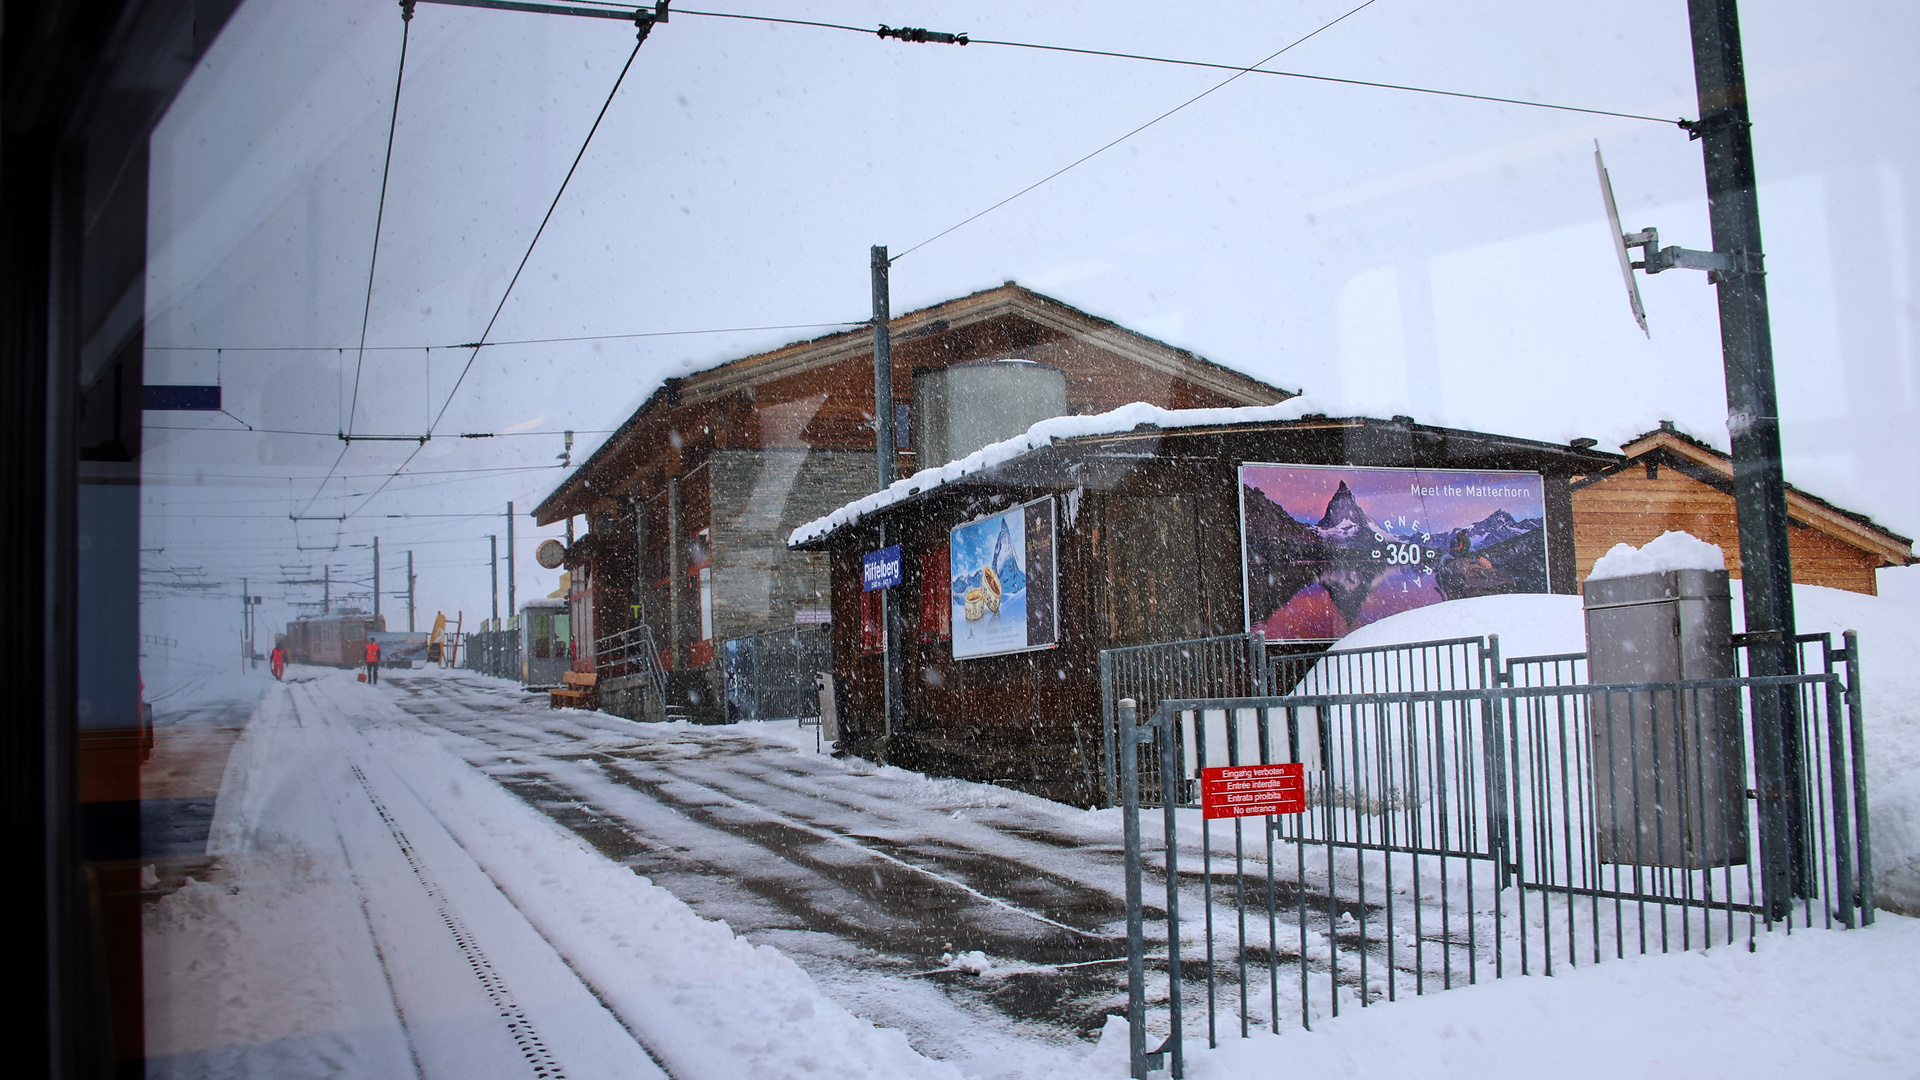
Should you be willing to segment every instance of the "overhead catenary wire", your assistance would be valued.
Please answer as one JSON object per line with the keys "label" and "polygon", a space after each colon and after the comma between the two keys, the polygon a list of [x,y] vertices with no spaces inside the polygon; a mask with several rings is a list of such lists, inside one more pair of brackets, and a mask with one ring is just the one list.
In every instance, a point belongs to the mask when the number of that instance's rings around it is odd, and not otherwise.
{"label": "overhead catenary wire", "polygon": [[377,264],[380,237],[384,215],[384,205],[389,183],[397,123],[411,23],[414,12],[414,0],[401,0],[403,35],[397,70],[395,87],[371,248],[352,392],[344,429],[349,435],[353,432],[359,391],[366,350],[366,343]]}
{"label": "overhead catenary wire", "polygon": [[[784,330],[823,329],[865,326],[864,320],[712,328],[685,330],[628,332],[425,345],[366,345],[363,351],[415,351],[493,348],[510,346],[727,334]],[[320,346],[278,345],[264,346],[146,345],[147,351],[212,352],[305,353],[331,351],[344,354],[347,347],[331,345]]]}
{"label": "overhead catenary wire", "polygon": [[428,427],[429,436],[438,427],[459,391],[505,306],[587,150],[590,145],[653,24],[649,21],[641,21],[636,41],[553,198],[483,331],[471,346],[472,351],[434,420]]}
{"label": "overhead catenary wire", "polygon": [[[337,440],[342,437],[340,432],[303,429],[260,428],[251,426],[238,428],[145,424],[142,430],[157,430],[233,434],[249,434],[311,437]],[[557,429],[541,430],[458,433],[457,438],[472,439],[562,435],[571,430],[575,435],[609,434],[618,429]],[[356,441],[422,441],[419,435],[399,436],[358,436]]]}
{"label": "overhead catenary wire", "polygon": [[1693,122],[1684,118],[1661,117],[1620,111],[1453,90],[1301,72],[1269,69],[1259,65],[1245,69],[1228,64],[1086,48],[974,38],[973,44],[988,45],[1142,61],[1160,64],[1219,70],[1239,71],[1244,73],[1382,89],[1544,109],[1643,121],[1684,128]]}
{"label": "overhead catenary wire", "polygon": [[[376,271],[379,239],[384,213],[384,204],[391,170],[392,154],[402,87],[404,83],[404,68],[414,9],[414,0],[401,0],[403,31],[402,44],[397,66],[395,87],[369,263],[362,324],[350,405],[342,429],[344,438],[352,433],[362,370],[364,363],[366,338]],[[345,439],[345,444],[308,502],[306,510],[319,498],[346,455],[351,439]]]}
{"label": "overhead catenary wire", "polygon": [[1363,0],[1363,2],[1284,46],[1252,65],[1235,69],[1232,75],[1051,173],[892,256],[888,262],[895,262],[1012,202],[1058,177],[1224,88],[1268,62],[1344,21],[1373,4],[1377,0]]}
{"label": "overhead catenary wire", "polygon": [[402,474],[423,449],[447,413],[511,295],[567,188],[654,24],[651,20],[641,19],[638,24],[636,41],[566,173],[484,329],[475,342],[467,360],[421,442],[393,472],[352,510],[346,512],[348,517],[361,510]]}

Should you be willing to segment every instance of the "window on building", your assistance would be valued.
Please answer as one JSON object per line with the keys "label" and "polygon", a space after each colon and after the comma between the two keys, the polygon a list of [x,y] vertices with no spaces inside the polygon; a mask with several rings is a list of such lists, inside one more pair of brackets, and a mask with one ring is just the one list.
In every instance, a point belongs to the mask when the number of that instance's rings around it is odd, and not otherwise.
{"label": "window on building", "polygon": [[692,586],[694,604],[698,619],[698,641],[711,641],[713,637],[713,613],[711,551],[710,529],[703,528],[694,535],[690,543],[688,556],[689,562],[688,573]]}
{"label": "window on building", "polygon": [[884,590],[862,591],[860,601],[861,651],[865,654],[874,654],[884,651],[884,614],[882,600]]}
{"label": "window on building", "polygon": [[942,545],[923,554],[919,568],[919,634],[923,641],[948,640],[951,636],[952,590],[949,574],[950,569],[949,546]]}
{"label": "window on building", "polygon": [[699,612],[700,640],[705,641],[711,640],[714,636],[712,568],[704,565],[697,572],[698,608]]}

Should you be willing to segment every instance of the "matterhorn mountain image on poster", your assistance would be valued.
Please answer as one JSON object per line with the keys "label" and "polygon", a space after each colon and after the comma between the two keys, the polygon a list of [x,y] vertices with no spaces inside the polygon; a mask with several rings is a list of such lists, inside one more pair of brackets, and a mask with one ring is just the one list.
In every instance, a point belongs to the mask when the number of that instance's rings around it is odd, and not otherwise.
{"label": "matterhorn mountain image on poster", "polygon": [[1002,518],[996,539],[991,563],[999,580],[1003,595],[1012,596],[1023,593],[1026,586],[1026,578],[1018,558],[1018,547],[1015,543],[1008,520]]}
{"label": "matterhorn mountain image on poster", "polygon": [[1330,640],[1385,616],[1450,599],[1499,594],[1547,591],[1543,488],[1537,474],[1303,466],[1242,466],[1242,502],[1249,629],[1261,629],[1270,640]]}

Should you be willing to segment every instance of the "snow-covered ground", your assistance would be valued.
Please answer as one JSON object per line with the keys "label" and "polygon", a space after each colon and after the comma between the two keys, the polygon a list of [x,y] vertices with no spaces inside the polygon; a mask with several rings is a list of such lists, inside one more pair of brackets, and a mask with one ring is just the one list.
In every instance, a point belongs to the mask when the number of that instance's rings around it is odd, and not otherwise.
{"label": "snow-covered ground", "polygon": [[[223,772],[206,858],[159,863],[148,921],[149,1037],[155,1076],[668,1075],[675,1077],[936,1076],[1060,1080],[1126,1075],[1118,957],[1119,815],[815,753],[815,732],[788,725],[638,725],[603,714],[549,709],[508,682],[434,669],[389,674],[376,689],[334,670],[294,669],[289,681],[195,691],[210,730],[232,722],[236,701],[264,692]],[[1888,912],[1868,931],[1763,933],[1753,954],[1739,948],[1631,958],[1315,1017],[1314,1030],[1189,1043],[1189,1076],[1241,1080],[1299,1074],[1479,1076],[1642,1074],[1915,1076],[1920,1027],[1905,1018],[1920,989],[1920,923]],[[1801,627],[1861,631],[1882,898],[1898,897],[1914,878],[1912,780],[1920,763],[1911,600],[1800,589]],[[1581,649],[1578,599],[1524,596],[1440,605],[1366,627],[1349,644],[1500,632],[1507,656]],[[1198,844],[1183,821],[1183,859]]]}
{"label": "snow-covered ground", "polygon": [[698,916],[670,894],[617,865],[410,727],[385,688],[367,688],[343,673],[293,669],[293,684],[273,687],[230,760],[208,850],[219,866],[211,880],[191,882],[155,904],[148,919],[149,1047],[158,1076],[400,1076],[943,1077],[958,1073],[915,1053],[901,1035],[860,1020],[826,997],[791,960]]}
{"label": "snow-covered ground", "polygon": [[[1864,932],[1810,931],[1762,936],[1755,953],[1734,949],[1629,958],[1544,977],[1510,978],[1345,1014],[1313,1030],[1223,1040],[1217,1051],[1189,1051],[1187,1075],[1197,1080],[1281,1080],[1296,1077],[1454,1077],[1481,1080],[1540,1077],[1605,1080],[1633,1077],[1913,1077],[1920,1074],[1920,1026],[1912,1018],[1920,976],[1920,920],[1886,915]],[[1101,1048],[1104,1066],[1095,1076],[1126,1077],[1125,1026],[1119,1022]]]}

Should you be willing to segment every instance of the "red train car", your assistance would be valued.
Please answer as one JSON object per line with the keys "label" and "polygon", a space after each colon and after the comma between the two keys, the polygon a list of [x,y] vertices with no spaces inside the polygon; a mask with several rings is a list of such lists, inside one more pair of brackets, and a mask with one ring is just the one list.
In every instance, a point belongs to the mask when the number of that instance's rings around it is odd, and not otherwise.
{"label": "red train car", "polygon": [[289,663],[352,668],[364,664],[367,633],[385,631],[384,617],[360,612],[344,612],[298,619],[288,625],[283,643]]}

